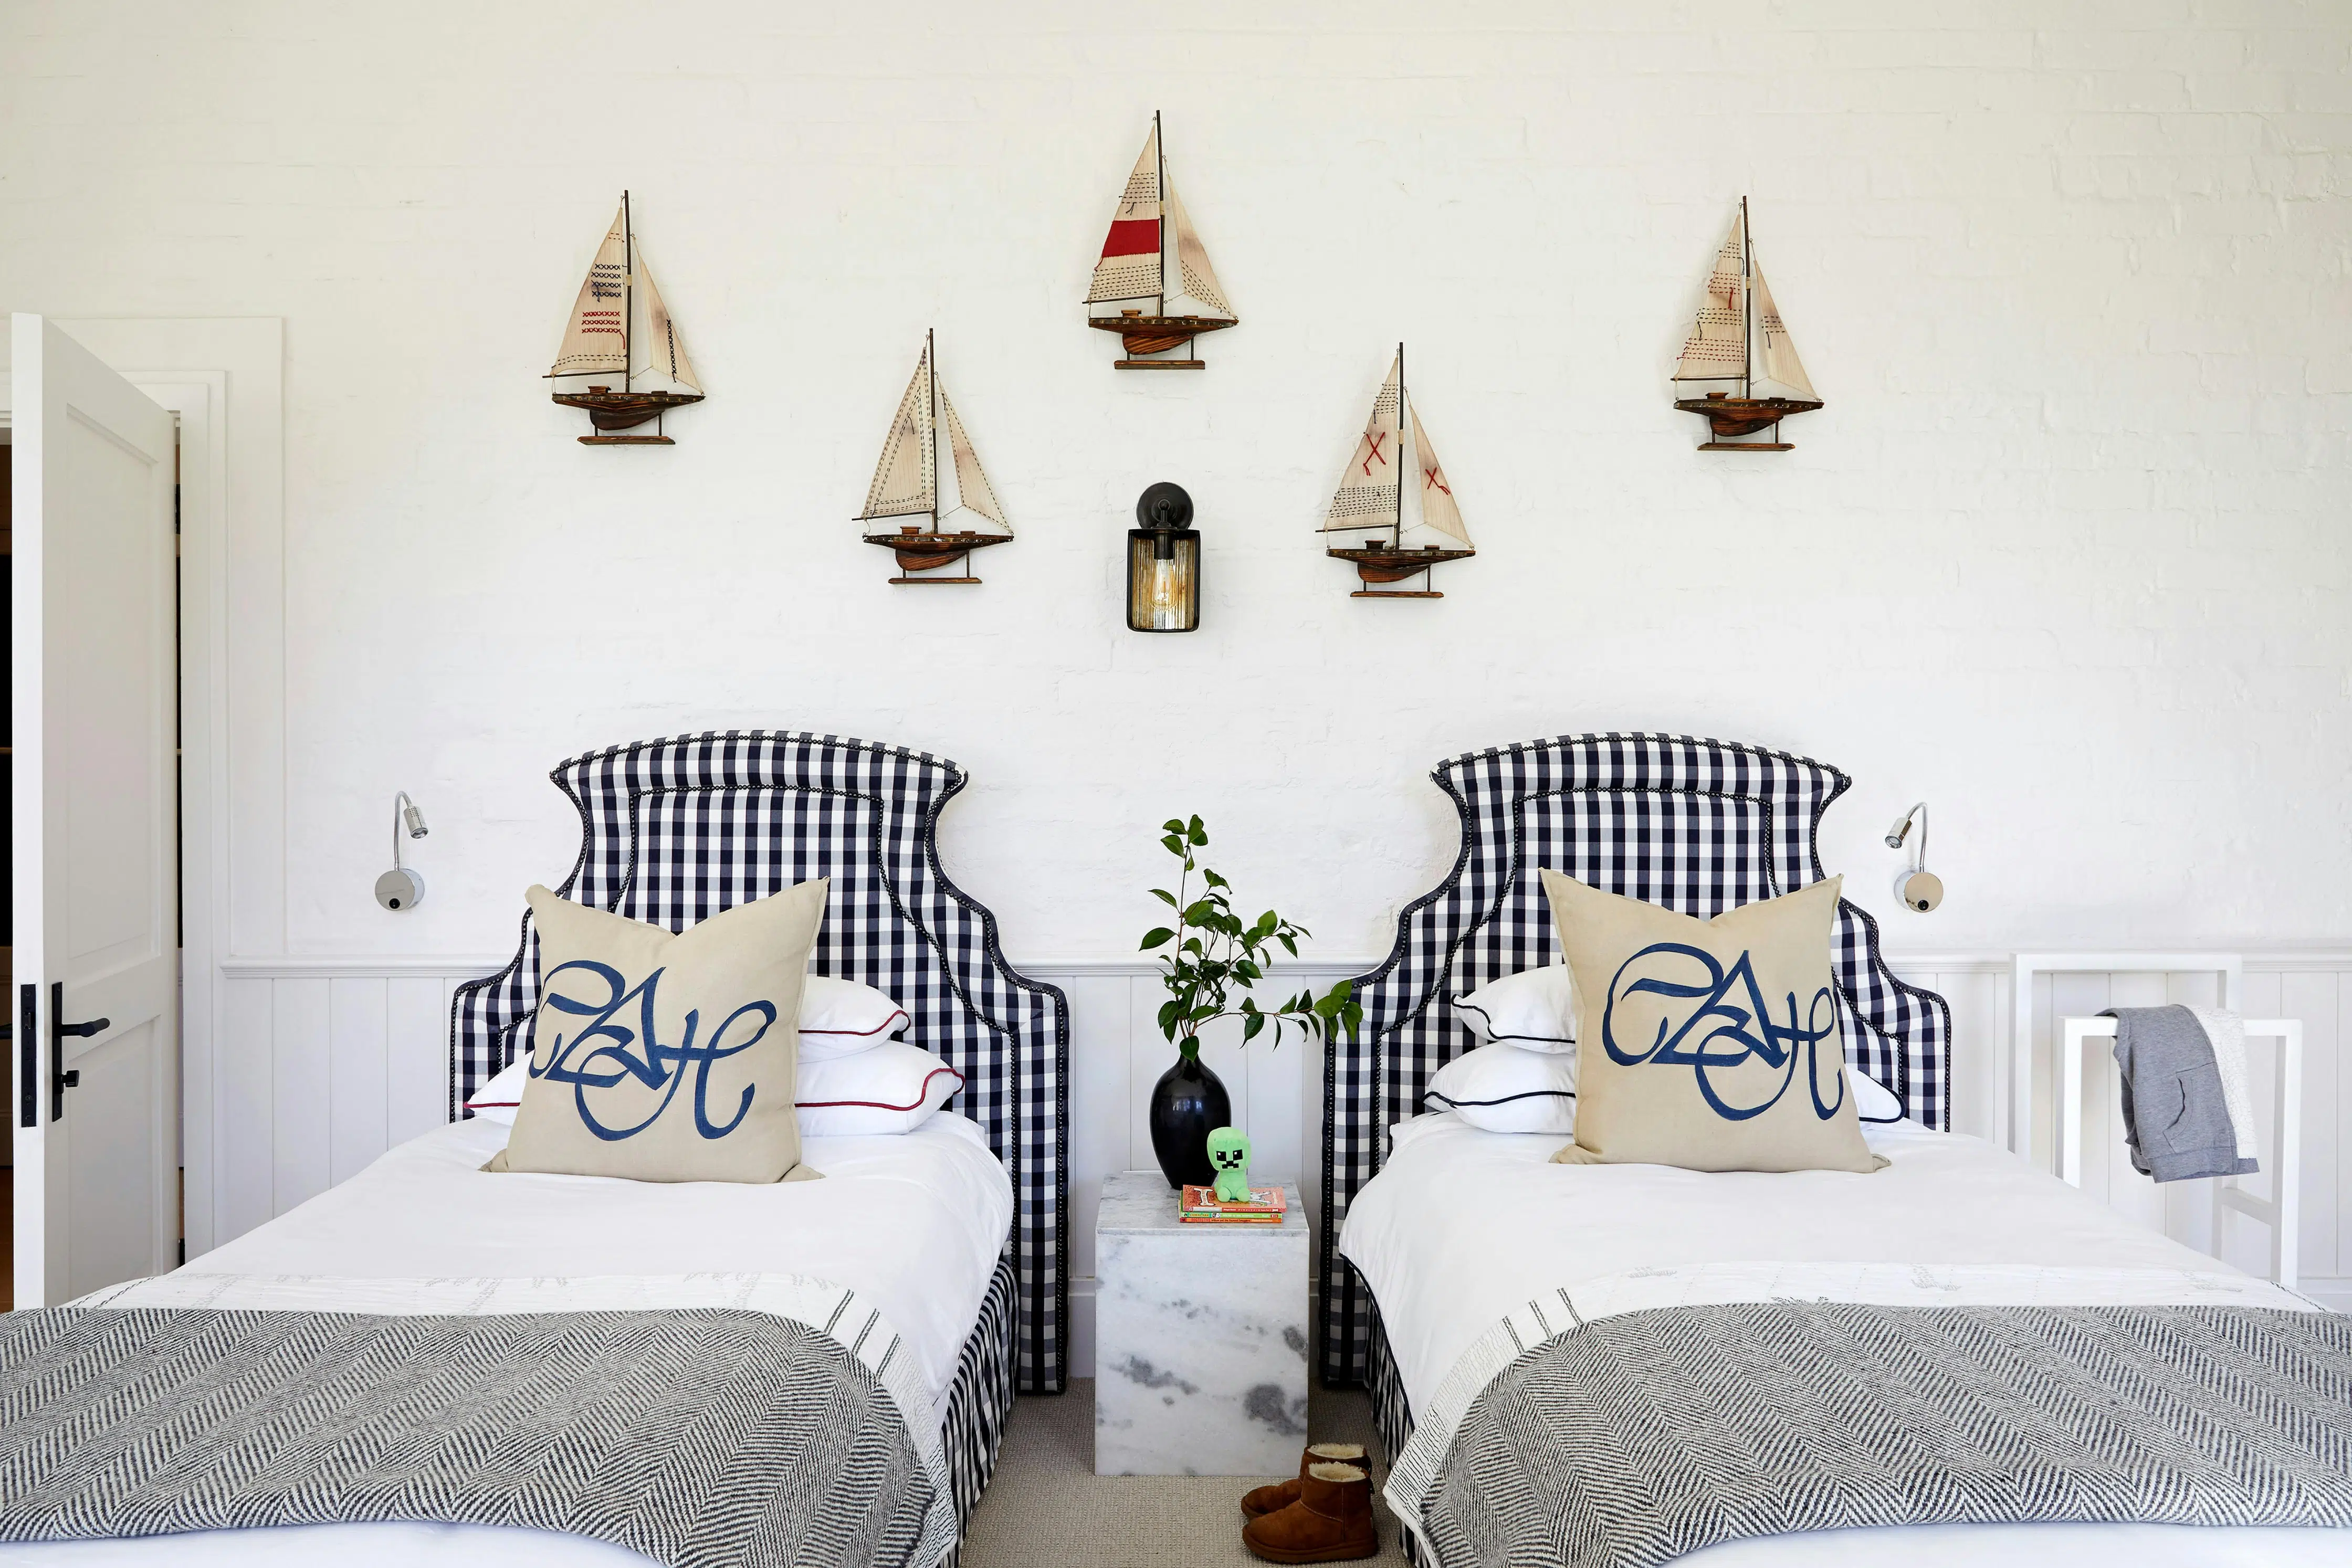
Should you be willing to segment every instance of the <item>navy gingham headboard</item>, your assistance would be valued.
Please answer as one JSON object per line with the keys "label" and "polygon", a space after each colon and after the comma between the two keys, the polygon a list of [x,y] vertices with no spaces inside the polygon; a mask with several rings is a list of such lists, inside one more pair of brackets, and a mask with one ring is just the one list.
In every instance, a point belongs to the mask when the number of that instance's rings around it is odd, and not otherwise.
{"label": "navy gingham headboard", "polygon": [[[1321,1374],[1328,1385],[1361,1382],[1368,1322],[1364,1283],[1336,1249],[1348,1205],[1385,1159],[1389,1126],[1418,1111],[1431,1076],[1468,1043],[1450,999],[1514,972],[1559,961],[1551,917],[1537,871],[1554,868],[1601,889],[1705,917],[1824,879],[1815,840],[1821,816],[1851,781],[1829,765],[1738,744],[1656,735],[1610,735],[1530,741],[1464,755],[1439,765],[1432,778],[1457,805],[1463,834],[1459,857],[1444,882],[1404,908],[1389,959],[1354,985],[1365,1016],[1355,1040],[1336,1042],[1327,1053],[1319,1270],[1323,1287]],[[1914,1121],[1947,1129],[1950,1012],[1943,998],[1900,982],[1885,966],[1873,917],[1851,902],[1842,902],[1832,935],[1832,962],[1843,993],[1842,1022],[1848,1061],[1891,1089]]]}
{"label": "navy gingham headboard", "polygon": [[[550,776],[579,810],[583,841],[572,875],[557,892],[572,901],[676,931],[739,904],[823,875],[833,878],[826,915],[810,962],[813,972],[869,984],[895,998],[911,1018],[905,1040],[936,1053],[964,1075],[965,1086],[949,1105],[974,1121],[1012,1176],[1017,1205],[1012,1244],[1020,1277],[1019,1378],[1024,1392],[1060,1392],[1067,1372],[1067,1003],[1059,988],[1020,977],[1003,958],[993,915],[950,883],[940,864],[935,832],[941,808],[967,781],[959,766],[927,754],[826,735],[736,731],[658,739],[600,751],[561,763]],[[506,1064],[524,1040],[539,997],[536,946],[526,912],[518,955],[500,973],[457,988],[453,1002],[449,1113],[455,1120],[476,1088]]]}

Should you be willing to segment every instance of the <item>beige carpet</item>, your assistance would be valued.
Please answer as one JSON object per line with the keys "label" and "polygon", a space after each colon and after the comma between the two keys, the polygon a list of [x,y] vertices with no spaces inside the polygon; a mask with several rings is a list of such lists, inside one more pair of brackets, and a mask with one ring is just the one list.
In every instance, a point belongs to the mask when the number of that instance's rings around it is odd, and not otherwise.
{"label": "beige carpet", "polygon": [[[994,1478],[971,1521],[962,1562],[966,1568],[1197,1568],[1256,1563],[1240,1541],[1239,1497],[1260,1480],[1229,1478],[1097,1477],[1093,1473],[1093,1383],[1074,1379],[1066,1395],[1019,1398]],[[1362,1442],[1374,1452],[1374,1484],[1383,1480],[1370,1402],[1362,1393],[1317,1390],[1312,1393],[1310,1422],[1316,1440]],[[1376,1495],[1382,1563],[1404,1563],[1394,1521]]]}

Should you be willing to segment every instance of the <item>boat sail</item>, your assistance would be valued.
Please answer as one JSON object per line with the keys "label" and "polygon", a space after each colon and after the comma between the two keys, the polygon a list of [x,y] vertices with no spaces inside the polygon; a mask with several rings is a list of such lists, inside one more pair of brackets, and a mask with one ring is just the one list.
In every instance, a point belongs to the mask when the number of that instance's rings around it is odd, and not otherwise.
{"label": "boat sail", "polygon": [[[891,549],[903,574],[889,580],[896,584],[947,583],[977,584],[967,559],[971,550],[1008,541],[1013,534],[969,435],[937,373],[935,335],[927,332],[925,346],[887,434],[860,522],[909,517],[929,520],[898,524],[895,531],[865,533],[866,542]],[[956,500],[944,506],[938,438],[945,428]],[[947,575],[937,569],[965,560],[963,575]],[[964,519],[950,528],[950,518]]]}
{"label": "boat sail", "polygon": [[1203,368],[1196,353],[1176,359],[1145,358],[1186,346],[1197,334],[1236,325],[1238,319],[1222,288],[1204,246],[1168,172],[1160,115],[1155,110],[1153,125],[1116,209],[1087,299],[1091,327],[1121,333],[1128,357],[1114,362],[1121,369]]}
{"label": "boat sail", "polygon": [[658,420],[667,409],[702,401],[704,396],[677,326],[634,239],[627,192],[582,285],[553,366],[543,380],[614,374],[621,378],[620,391],[605,383],[554,392],[553,402],[588,411],[597,434],[578,437],[586,444],[674,444],[666,435],[604,434]]}
{"label": "boat sail", "polygon": [[[1354,563],[1363,586],[1352,597],[1438,598],[1444,594],[1429,587],[1410,591],[1384,587],[1428,572],[1436,563],[1470,558],[1475,553],[1454,492],[1405,386],[1403,344],[1400,344],[1389,375],[1375,397],[1368,422],[1351,454],[1319,532],[1364,534],[1360,548],[1330,546],[1326,553]],[[1447,536],[1454,545],[1418,541],[1427,531]],[[1409,531],[1417,537],[1414,545],[1405,543]]]}
{"label": "boat sail", "polygon": [[[1706,416],[1715,437],[1700,450],[1790,450],[1790,444],[1778,441],[1777,425],[1782,417],[1823,407],[1806,373],[1755,256],[1745,197],[1711,270],[1706,293],[1673,376],[1675,382],[1737,381],[1740,387],[1736,396],[1720,390],[1675,401],[1675,408]],[[1765,442],[1734,440],[1770,427],[1775,438]]]}

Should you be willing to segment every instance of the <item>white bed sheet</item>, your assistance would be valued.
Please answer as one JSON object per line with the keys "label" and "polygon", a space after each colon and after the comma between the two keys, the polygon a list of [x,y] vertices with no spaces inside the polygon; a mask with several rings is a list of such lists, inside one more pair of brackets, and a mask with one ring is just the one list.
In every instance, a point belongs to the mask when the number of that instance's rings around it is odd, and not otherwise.
{"label": "white bed sheet", "polygon": [[[437,1129],[393,1150],[347,1181],[187,1265],[182,1272],[393,1279],[439,1278],[573,1279],[717,1273],[801,1274],[852,1287],[899,1332],[940,1426],[954,1374],[1009,1231],[1014,1201],[1007,1174],[969,1119],[946,1113],[909,1134],[804,1140],[803,1157],[825,1180],[759,1186],[716,1183],[652,1184],[576,1176],[482,1173],[478,1167],[505,1145],[507,1126],[477,1119]],[[578,1536],[509,1528],[389,1523],[207,1532],[125,1541],[0,1545],[0,1564],[21,1568],[289,1568],[331,1561],[340,1568],[429,1564],[463,1568],[610,1568],[648,1561],[637,1552]]]}
{"label": "white bed sheet", "polygon": [[[1421,1116],[1398,1127],[1391,1159],[1350,1206],[1339,1248],[1371,1286],[1405,1391],[1417,1409],[1429,1406],[1457,1361],[1496,1321],[1538,1292],[1660,1265],[1721,1262],[2011,1264],[2053,1268],[2222,1271],[2217,1261],[2132,1224],[2095,1200],[1978,1139],[1901,1124],[1865,1128],[1870,1145],[1893,1163],[1878,1173],[1698,1173],[1655,1166],[1553,1166],[1559,1136],[1481,1133],[1450,1113]],[[2287,1568],[2352,1563],[2352,1531],[2094,1525],[1933,1526],[1820,1532],[1727,1542],[1682,1558],[1692,1568],[1883,1568],[1887,1562],[1971,1568],[2275,1564]]]}

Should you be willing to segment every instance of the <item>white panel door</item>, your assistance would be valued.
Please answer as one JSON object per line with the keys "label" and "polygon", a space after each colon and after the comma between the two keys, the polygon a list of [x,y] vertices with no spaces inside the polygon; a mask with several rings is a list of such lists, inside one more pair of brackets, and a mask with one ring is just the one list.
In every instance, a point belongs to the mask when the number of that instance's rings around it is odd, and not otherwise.
{"label": "white panel door", "polygon": [[177,1249],[177,805],[175,633],[174,434],[171,416],[49,322],[24,314],[13,317],[13,722],[16,1016],[16,1304],[55,1305],[103,1285],[173,1267]]}

